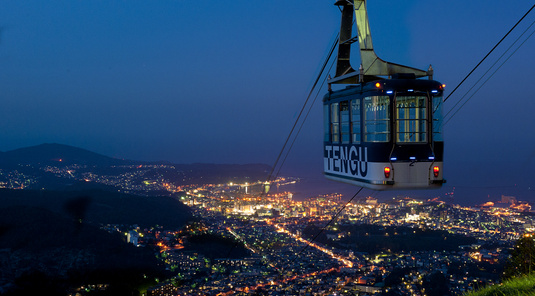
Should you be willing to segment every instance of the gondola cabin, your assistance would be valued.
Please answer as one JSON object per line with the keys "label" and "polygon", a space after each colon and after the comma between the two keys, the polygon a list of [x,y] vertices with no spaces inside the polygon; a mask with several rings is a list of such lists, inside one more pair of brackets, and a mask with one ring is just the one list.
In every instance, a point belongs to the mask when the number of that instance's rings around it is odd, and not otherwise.
{"label": "gondola cabin", "polygon": [[[426,71],[385,61],[379,58],[374,52],[368,20],[365,0],[339,0],[335,4],[341,7],[342,16],[335,78],[328,78],[329,92],[323,97],[324,121],[324,175],[329,179],[343,182],[378,190],[401,189],[421,189],[438,188],[444,183],[443,174],[443,156],[444,146],[442,130],[442,107],[444,86],[433,79],[433,71],[432,66]],[[351,45],[357,41],[360,47],[361,64],[357,72],[350,64]],[[356,16],[358,36],[352,36],[353,12]],[[333,91],[332,85],[346,86]]]}
{"label": "gondola cabin", "polygon": [[378,190],[398,189],[439,188],[443,182],[442,172],[443,154],[442,118],[443,86],[437,81],[416,79],[412,77],[379,80],[350,86],[344,89],[326,94],[323,99],[324,117],[324,174],[328,179],[345,182]]}

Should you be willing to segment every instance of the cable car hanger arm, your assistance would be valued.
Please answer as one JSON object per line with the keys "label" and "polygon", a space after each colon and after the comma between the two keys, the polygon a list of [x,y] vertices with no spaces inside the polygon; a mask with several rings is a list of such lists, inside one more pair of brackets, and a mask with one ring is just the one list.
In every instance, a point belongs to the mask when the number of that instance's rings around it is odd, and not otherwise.
{"label": "cable car hanger arm", "polygon": [[[428,71],[385,61],[378,57],[374,51],[365,0],[339,0],[334,4],[342,7],[342,17],[338,52],[336,73],[335,77],[329,80],[329,84],[352,84],[366,81],[375,80],[377,76],[385,76],[390,77],[395,74],[413,74],[417,77],[423,77],[427,76],[432,80],[433,70],[430,66]],[[353,10],[356,18],[358,37],[361,59],[361,64],[359,71],[355,71],[350,64],[350,56],[351,44],[356,41],[356,37],[351,37],[353,18]]]}

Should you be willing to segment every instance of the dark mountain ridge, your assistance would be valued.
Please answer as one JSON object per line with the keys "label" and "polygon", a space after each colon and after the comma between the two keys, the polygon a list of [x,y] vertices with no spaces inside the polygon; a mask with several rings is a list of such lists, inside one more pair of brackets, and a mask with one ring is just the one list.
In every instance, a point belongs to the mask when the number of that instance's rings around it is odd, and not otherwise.
{"label": "dark mountain ridge", "polygon": [[180,170],[187,171],[196,171],[200,173],[232,173],[241,172],[240,174],[249,172],[257,174],[259,172],[267,174],[271,168],[267,165],[258,163],[248,164],[222,164],[202,163],[178,164],[167,161],[156,161],[152,162],[122,159],[107,156],[84,149],[63,144],[53,143],[45,143],[39,145],[21,148],[16,149],[4,152],[0,152],[0,168],[3,166],[26,165],[31,165],[36,166],[41,165],[66,166],[76,164],[80,165],[97,166],[144,165],[172,165]]}
{"label": "dark mountain ridge", "polygon": [[46,143],[40,145],[21,148],[1,153],[0,156],[0,165],[35,165],[39,164],[44,165],[59,165],[57,164],[66,165],[74,164],[89,165],[125,165],[133,163],[133,161],[114,158],[106,156],[84,149],[62,144],[52,143]]}
{"label": "dark mountain ridge", "polygon": [[170,195],[164,184],[170,184],[175,187],[186,185],[221,184],[232,182],[237,183],[262,181],[267,178],[270,167],[264,164],[208,164],[204,163],[186,164],[175,164],[163,161],[157,162],[137,161],[113,158],[84,149],[61,144],[47,144],[22,148],[0,153],[0,187],[17,189],[79,190],[100,189],[147,195]]}
{"label": "dark mountain ridge", "polygon": [[20,164],[24,165],[29,164],[45,164],[66,165],[73,164],[96,165],[120,165],[147,164],[169,164],[182,166],[187,169],[192,167],[210,169],[214,166],[226,167],[230,168],[241,169],[249,167],[261,167],[266,170],[270,167],[265,164],[256,163],[250,164],[221,164],[201,163],[179,164],[173,163],[169,161],[144,161],[121,159],[107,156],[85,149],[68,145],[55,143],[44,143],[39,145],[20,148],[4,152],[0,152],[0,165],[5,164]]}

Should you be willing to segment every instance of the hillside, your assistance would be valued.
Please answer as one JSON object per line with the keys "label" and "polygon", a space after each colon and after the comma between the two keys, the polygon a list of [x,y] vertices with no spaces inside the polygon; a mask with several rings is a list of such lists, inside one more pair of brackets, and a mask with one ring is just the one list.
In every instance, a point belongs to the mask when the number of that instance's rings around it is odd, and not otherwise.
{"label": "hillside", "polygon": [[94,224],[121,224],[128,225],[137,224],[141,227],[152,227],[156,225],[164,226],[167,230],[179,228],[191,218],[191,214],[189,208],[178,201],[168,197],[146,197],[99,190],[75,191],[48,191],[18,190],[0,189],[0,209],[14,207],[35,207],[56,213],[70,219],[81,220]]}
{"label": "hillside", "polygon": [[91,224],[79,223],[58,213],[41,208],[25,206],[0,207],[0,295],[65,295],[67,291],[83,283],[109,283],[109,291],[115,291],[119,294],[127,293],[146,280],[147,276],[153,277],[159,276],[164,272],[149,248],[137,248],[131,244],[127,244],[119,233],[110,234]]}
{"label": "hillside", "polygon": [[527,276],[516,278],[509,280],[503,282],[502,284],[486,287],[477,291],[466,293],[465,296],[498,296],[505,295],[528,296],[535,295],[535,273]]}
{"label": "hillside", "polygon": [[9,294],[4,295],[61,295],[79,283],[110,283],[107,291],[114,295],[124,294],[136,290],[139,285],[165,273],[161,264],[157,261],[151,248],[137,248],[131,244],[127,244],[123,234],[118,232],[110,233],[100,229],[101,225],[111,224],[126,225],[136,224],[143,228],[150,228],[158,225],[170,229],[179,229],[192,218],[189,208],[175,199],[167,197],[146,197],[94,190],[86,191],[42,191],[0,189],[0,295],[5,287]]}

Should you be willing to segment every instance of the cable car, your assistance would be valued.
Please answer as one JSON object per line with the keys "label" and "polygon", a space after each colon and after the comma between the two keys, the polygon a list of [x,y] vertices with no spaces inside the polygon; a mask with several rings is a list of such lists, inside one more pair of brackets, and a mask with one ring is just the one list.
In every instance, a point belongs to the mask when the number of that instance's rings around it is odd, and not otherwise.
{"label": "cable car", "polygon": [[[442,109],[444,85],[433,79],[433,70],[431,65],[427,71],[383,61],[374,53],[369,26],[365,0],[357,0],[351,1],[341,0],[334,3],[342,8],[342,18],[335,78],[328,79],[329,91],[323,98],[324,118],[324,174],[326,178],[378,190],[440,188],[445,181],[443,177],[443,160]],[[354,70],[349,61],[351,45],[356,42],[360,44],[361,64],[358,71]],[[357,21],[358,38],[351,36],[354,10]],[[332,91],[332,84],[346,84],[345,88]]]}

